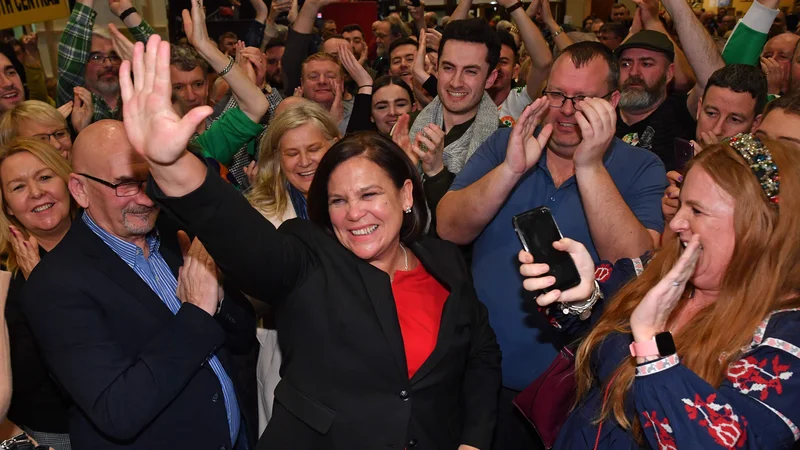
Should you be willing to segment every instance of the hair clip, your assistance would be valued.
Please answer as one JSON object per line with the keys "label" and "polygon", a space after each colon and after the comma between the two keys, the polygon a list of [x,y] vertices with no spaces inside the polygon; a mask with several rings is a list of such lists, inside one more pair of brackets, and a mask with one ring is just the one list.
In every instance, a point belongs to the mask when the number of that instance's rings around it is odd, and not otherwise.
{"label": "hair clip", "polygon": [[779,203],[779,199],[780,177],[778,167],[774,162],[768,148],[756,137],[751,134],[741,133],[724,141],[740,154],[747,162],[751,170],[758,180],[769,201],[777,207]]}

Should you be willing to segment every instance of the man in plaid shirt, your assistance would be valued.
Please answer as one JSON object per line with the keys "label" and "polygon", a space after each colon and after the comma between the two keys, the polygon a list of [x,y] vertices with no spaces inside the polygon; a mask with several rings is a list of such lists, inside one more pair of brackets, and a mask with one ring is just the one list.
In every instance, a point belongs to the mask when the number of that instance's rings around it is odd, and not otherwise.
{"label": "man in plaid shirt", "polygon": [[[111,39],[93,31],[96,12],[93,8],[94,0],[77,0],[67,25],[62,33],[58,48],[58,86],[57,105],[61,106],[73,99],[73,91],[75,86],[84,86],[91,92],[94,109],[93,122],[103,119],[121,119],[121,104],[118,75],[121,58],[114,50]],[[137,41],[145,42],[155,32],[133,8],[131,0],[109,0],[109,6],[113,14],[121,18]]]}

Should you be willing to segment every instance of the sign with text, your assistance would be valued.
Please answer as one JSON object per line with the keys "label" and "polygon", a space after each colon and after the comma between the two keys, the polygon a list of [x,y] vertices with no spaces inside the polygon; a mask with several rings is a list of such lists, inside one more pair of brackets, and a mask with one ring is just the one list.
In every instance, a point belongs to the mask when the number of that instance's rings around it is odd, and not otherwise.
{"label": "sign with text", "polygon": [[8,28],[51,20],[69,16],[70,12],[68,0],[0,0],[0,28]]}

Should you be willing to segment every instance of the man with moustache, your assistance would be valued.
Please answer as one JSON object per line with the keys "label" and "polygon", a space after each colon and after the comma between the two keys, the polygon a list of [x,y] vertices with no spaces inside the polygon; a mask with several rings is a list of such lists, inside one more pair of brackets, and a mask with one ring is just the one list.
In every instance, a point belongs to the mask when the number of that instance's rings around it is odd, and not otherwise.
{"label": "man with moustache", "polygon": [[242,307],[247,301],[223,295],[214,264],[197,240],[190,246],[188,237],[179,236],[158,217],[159,210],[144,192],[149,167],[129,142],[122,121],[103,120],[86,127],[76,139],[72,152],[73,171],[69,181],[70,193],[82,210],[61,242],[33,271],[25,287],[23,308],[50,372],[74,403],[69,412],[70,432],[73,448],[116,449],[246,449],[256,427],[241,412],[230,351],[244,353],[254,345],[255,318]]}
{"label": "man with moustache", "polygon": [[[91,92],[94,109],[93,121],[121,117],[121,101],[119,97],[119,84],[118,75],[121,59],[114,49],[109,35],[94,29],[96,12],[93,8],[94,0],[78,0],[62,33],[58,48],[58,72],[57,105],[60,106],[74,99],[74,87],[83,85]],[[131,0],[109,0],[110,9],[127,27],[137,41],[145,42],[155,31],[146,23],[133,6]]]}

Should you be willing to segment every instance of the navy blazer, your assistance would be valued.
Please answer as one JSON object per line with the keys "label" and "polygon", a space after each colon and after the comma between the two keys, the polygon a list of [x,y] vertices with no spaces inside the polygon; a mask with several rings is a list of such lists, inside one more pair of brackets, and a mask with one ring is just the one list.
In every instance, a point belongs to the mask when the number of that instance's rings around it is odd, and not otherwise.
{"label": "navy blazer", "polygon": [[[231,449],[231,445],[226,411],[219,382],[206,360],[215,351],[234,383],[237,378],[227,349],[244,353],[255,340],[255,318],[227,297],[215,318],[193,305],[185,303],[174,315],[151,288],[78,217],[60,243],[33,271],[24,289],[23,309],[39,345],[45,361],[53,376],[74,402],[69,412],[70,431],[73,449]],[[176,275],[183,260],[173,232],[161,233],[160,253]]]}

